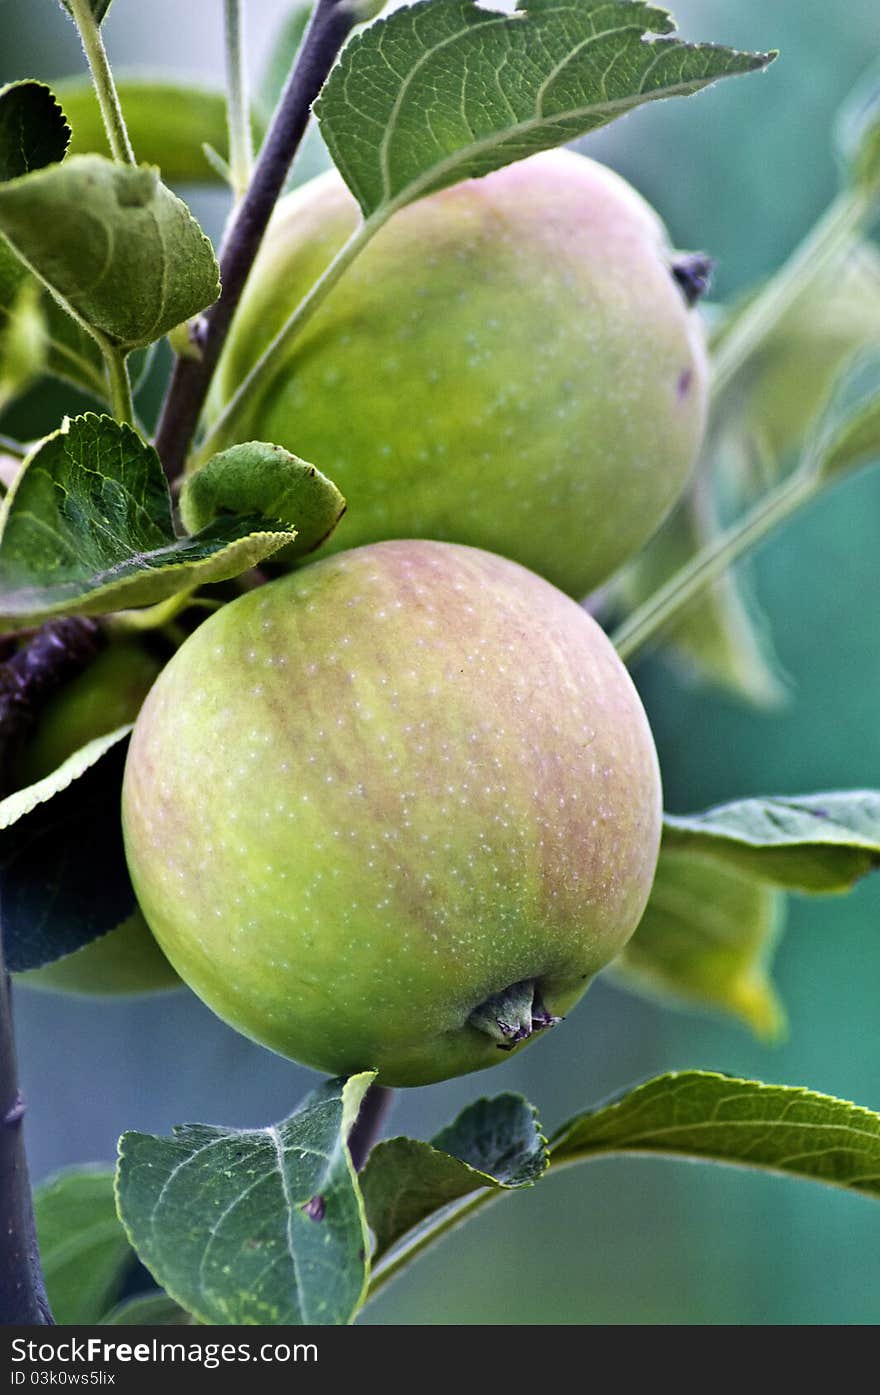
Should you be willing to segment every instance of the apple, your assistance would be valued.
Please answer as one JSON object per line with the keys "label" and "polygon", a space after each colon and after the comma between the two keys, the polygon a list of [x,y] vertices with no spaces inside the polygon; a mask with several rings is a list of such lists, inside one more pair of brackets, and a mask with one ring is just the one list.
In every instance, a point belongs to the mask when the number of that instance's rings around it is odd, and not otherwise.
{"label": "apple", "polygon": [[[705,259],[674,258],[658,216],[632,188],[611,170],[570,151],[552,151],[440,192],[396,213],[345,273],[271,375],[237,408],[221,441],[271,440],[309,460],[331,477],[349,501],[348,515],[328,545],[332,551],[389,538],[428,538],[472,544],[517,560],[579,599],[601,583],[651,537],[683,489],[705,431],[707,366],[701,323],[691,305],[707,268]],[[285,321],[357,225],[358,207],[338,174],[331,171],[282,199],[272,220],[218,369],[208,413],[213,421]]]}
{"label": "apple", "polygon": [[416,540],[379,543],[327,558],[244,595],[213,615],[186,640],[155,683],[138,717],[126,762],[122,821],[130,872],[147,921],[178,973],[217,1014],[246,1035],[281,1054],[335,1075],[375,1067],[388,1084],[418,1085],[493,1065],[570,1010],[596,973],[618,954],[640,921],[655,871],[661,824],[660,782],[652,736],[635,688],[608,639],[586,611],[550,584],[511,561],[464,546]]}
{"label": "apple", "polygon": [[[118,642],[105,648],[86,670],[57,693],[42,710],[36,730],[25,746],[16,769],[17,784],[22,787],[42,779],[89,741],[133,720],[162,665],[147,650],[132,642]],[[159,948],[139,912],[135,911],[121,926],[60,960],[16,976],[16,981],[29,987],[94,995],[137,993],[179,986],[179,979]]]}

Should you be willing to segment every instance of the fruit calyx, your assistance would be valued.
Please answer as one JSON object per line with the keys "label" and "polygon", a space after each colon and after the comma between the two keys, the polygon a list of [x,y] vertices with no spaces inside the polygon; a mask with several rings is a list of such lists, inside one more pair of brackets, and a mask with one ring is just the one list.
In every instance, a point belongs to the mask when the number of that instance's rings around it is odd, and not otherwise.
{"label": "fruit calyx", "polygon": [[557,1024],[561,1019],[550,1014],[544,1006],[534,980],[524,980],[513,984],[487,999],[472,1012],[468,1020],[470,1024],[490,1037],[501,1050],[509,1050],[539,1031]]}
{"label": "fruit calyx", "polygon": [[680,255],[671,265],[671,274],[682,292],[689,307],[694,307],[710,288],[715,267],[714,259],[702,253]]}

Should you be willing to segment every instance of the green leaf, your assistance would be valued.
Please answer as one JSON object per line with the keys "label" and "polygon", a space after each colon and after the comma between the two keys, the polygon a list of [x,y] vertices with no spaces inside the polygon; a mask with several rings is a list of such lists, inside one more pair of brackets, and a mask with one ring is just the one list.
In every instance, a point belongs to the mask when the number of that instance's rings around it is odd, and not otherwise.
{"label": "green leaf", "polygon": [[540,1178],[547,1164],[547,1149],[533,1107],[519,1095],[506,1094],[475,1102],[429,1143],[401,1137],[379,1143],[371,1152],[360,1180],[368,1222],[375,1239],[374,1262],[415,1228],[452,1203],[481,1189],[509,1190],[531,1185]]}
{"label": "green leaf", "polygon": [[0,412],[18,395],[29,387],[44,370],[48,356],[48,337],[42,309],[40,288],[29,278],[20,288],[8,313],[0,322]]}
{"label": "green leaf", "polygon": [[91,335],[67,313],[23,264],[0,233],[0,330],[6,335],[23,297],[39,295],[39,303],[46,339],[46,370],[101,400],[107,400],[107,387],[101,350]]}
{"label": "green leaf", "polygon": [[[220,183],[220,177],[204,151],[206,145],[216,149],[225,158],[228,153],[228,131],[225,92],[172,80],[165,76],[117,76],[117,89],[133,148],[142,164],[159,166],[165,184]],[[110,148],[95,91],[88,78],[59,81],[54,87],[72,129],[70,155],[93,153],[109,156]],[[255,137],[261,141],[264,130],[263,123],[254,117]]]}
{"label": "green leaf", "polygon": [[[785,679],[770,640],[767,623],[740,567],[727,573],[681,611],[663,633],[664,655],[685,671],[685,677],[719,685],[760,708],[771,709],[785,702]],[[667,580],[716,539],[722,528],[713,495],[713,481],[704,467],[676,508],[644,550],[623,569],[612,588],[612,596],[630,612],[651,597]]]}
{"label": "green leaf", "polygon": [[684,817],[665,815],[662,846],[665,851],[683,850],[718,859],[780,888],[810,893],[843,892],[880,864],[880,791],[860,790],[768,799],[744,799]]}
{"label": "green leaf", "polygon": [[181,493],[180,508],[185,526],[194,533],[229,514],[258,516],[288,524],[296,538],[284,551],[287,560],[305,555],[319,547],[334,530],[345,511],[346,503],[336,486],[312,465],[278,446],[256,441],[235,446],[213,457],[198,471],[187,477]]}
{"label": "green leaf", "polygon": [[291,540],[290,527],[258,517],[225,517],[191,538],[174,536],[170,498],[158,456],[131,428],[105,416],[85,415],[69,421],[36,448],[4,501],[0,539],[0,628],[28,627],[58,614],[95,614],[157,602],[181,590],[236,576]]}
{"label": "green leaf", "polygon": [[840,113],[837,129],[838,147],[851,182],[864,189],[873,197],[880,193],[880,65],[876,65],[857,86]]}
{"label": "green leaf", "polygon": [[[880,347],[880,253],[869,243],[850,244],[829,266],[810,278],[800,295],[757,354],[747,362],[721,406],[719,433],[724,439],[740,442],[740,459],[757,463],[758,468],[743,480],[738,503],[751,501],[781,477],[788,462],[802,452],[812,437],[841,376],[861,354]],[[732,327],[739,315],[734,314],[723,332]]]}
{"label": "green leaf", "polygon": [[[613,589],[629,610],[636,607],[719,536],[723,528],[783,478],[800,455],[809,450],[822,469],[817,441],[832,447],[832,437],[855,413],[851,394],[834,385],[849,386],[852,367],[868,349],[880,345],[880,256],[872,245],[854,244],[809,283],[758,353],[749,360],[715,409],[713,430],[699,468],[681,502],[646,549],[624,570]],[[664,633],[664,652],[692,676],[719,685],[761,707],[775,707],[785,699],[786,686],[766,620],[751,591],[749,569],[741,565],[729,572],[681,612]],[[875,425],[866,419],[853,468],[879,453],[869,437]],[[742,311],[737,310],[722,328],[715,345],[721,342]]]}
{"label": "green leaf", "polygon": [[136,1261],[116,1212],[113,1170],[76,1168],[59,1173],[34,1190],[35,1219],[48,1298],[56,1323],[64,1326],[97,1324],[120,1292],[127,1274]]}
{"label": "green leaf", "polygon": [[101,760],[108,751],[130,735],[131,725],[123,725],[116,729],[95,738],[75,751],[47,775],[38,781],[14,792],[0,801],[0,832],[5,831],[42,805],[68,788]]}
{"label": "green leaf", "polygon": [[374,1072],[368,1072],[328,1082],[313,1091],[290,1117],[274,1127],[255,1130],[222,1129],[199,1124],[178,1126],[170,1138],[128,1132],[121,1137],[117,1189],[120,1213],[134,1248],[161,1286],[200,1321],[214,1324],[333,1325],[349,1323],[363,1300],[367,1276],[367,1236],[362,1202],[346,1142]]}
{"label": "green leaf", "polygon": [[[100,26],[109,9],[112,0],[90,0],[90,8],[94,17]],[[68,0],[61,0],[62,5],[72,16],[72,11]]]}
{"label": "green leaf", "polygon": [[880,459],[880,356],[866,356],[840,377],[831,401],[817,428],[817,439],[808,467],[813,470],[823,482],[830,482]]}
{"label": "green leaf", "polygon": [[612,1102],[572,1119],[551,1139],[551,1166],[569,1164],[611,1154],[654,1154],[759,1168],[854,1190],[870,1196],[880,1196],[880,1116],[864,1108],[802,1088],[770,1085],[699,1070],[663,1075],[628,1092]]}
{"label": "green leaf", "polygon": [[0,181],[10,180],[63,159],[70,139],[70,130],[61,107],[49,87],[37,81],[25,80],[0,87]]}
{"label": "green leaf", "polygon": [[11,972],[21,972],[52,963],[118,927],[133,913],[136,903],[126,864],[119,811],[128,727],[92,741],[48,777],[0,802],[0,927],[6,964]]}
{"label": "green leaf", "polygon": [[123,349],[147,345],[212,303],[219,294],[218,268],[211,245],[183,203],[160,182],[156,169],[121,165],[96,155],[83,155],[0,185],[0,230],[32,271],[84,321]]}
{"label": "green leaf", "polygon": [[621,956],[609,967],[609,976],[623,988],[674,1001],[693,1008],[720,1011],[736,1016],[761,1038],[774,1039],[783,1029],[786,1018],[767,971],[782,927],[785,896],[739,869],[692,852],[662,851],[649,902],[640,925]]}
{"label": "green leaf", "polygon": [[356,35],[347,45],[314,107],[331,154],[367,218],[382,210],[384,215],[422,196],[580,137],[647,101],[695,92],[716,79],[765,67],[773,56],[745,54],[709,45],[688,45],[668,37],[676,27],[666,11],[632,0],[534,0],[511,16],[462,0],[426,0],[394,12]]}
{"label": "green leaf", "polygon": [[137,1296],[121,1302],[108,1313],[100,1319],[101,1325],[121,1325],[125,1326],[142,1325],[148,1326],[183,1325],[193,1325],[193,1318],[173,1300],[163,1293],[157,1292]]}

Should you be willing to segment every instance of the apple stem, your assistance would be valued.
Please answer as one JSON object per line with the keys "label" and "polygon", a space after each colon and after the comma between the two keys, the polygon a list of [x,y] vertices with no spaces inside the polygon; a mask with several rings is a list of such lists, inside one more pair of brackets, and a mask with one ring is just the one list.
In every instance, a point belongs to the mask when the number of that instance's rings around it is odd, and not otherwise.
{"label": "apple stem", "polygon": [[235,211],[221,245],[219,255],[222,290],[218,301],[206,311],[198,358],[177,357],[154,442],[170,482],[181,474],[225,339],[270,218],[308,124],[313,103],[350,31],[358,21],[357,8],[343,0],[318,0],[255,166],[252,179]]}
{"label": "apple stem", "polygon": [[548,1013],[541,1000],[534,980],[524,980],[513,984],[501,992],[490,997],[473,1011],[468,1020],[472,1026],[489,1036],[501,1050],[510,1050],[519,1043],[528,1039],[537,1031],[556,1024],[560,1019]]}
{"label": "apple stem", "polygon": [[389,1088],[374,1083],[368,1089],[362,1101],[358,1116],[349,1136],[348,1145],[350,1154],[355,1171],[360,1172],[363,1168],[393,1104],[394,1092]]}

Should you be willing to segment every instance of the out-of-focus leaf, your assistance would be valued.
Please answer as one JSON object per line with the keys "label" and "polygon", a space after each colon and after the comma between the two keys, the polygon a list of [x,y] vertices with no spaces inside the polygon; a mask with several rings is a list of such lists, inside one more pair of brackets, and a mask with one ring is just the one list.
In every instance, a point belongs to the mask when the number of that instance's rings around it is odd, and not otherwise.
{"label": "out-of-focus leaf", "polygon": [[160,1292],[136,1296],[121,1302],[101,1319],[101,1325],[188,1326],[195,1325],[192,1317],[172,1299]]}
{"label": "out-of-focus leaf", "polygon": [[57,1174],[34,1190],[35,1219],[47,1294],[55,1321],[61,1325],[91,1325],[99,1322],[122,1288],[126,1275],[136,1260],[116,1211],[113,1170],[74,1168]]}
{"label": "out-of-focus leaf", "polygon": [[715,858],[777,887],[808,893],[847,892],[856,881],[880,865],[880,790],[858,790],[776,798],[740,800],[686,817],[665,815],[662,847],[667,853],[678,850]]}
{"label": "out-of-focus leaf", "polygon": [[119,809],[128,727],[95,739],[73,755],[48,777],[0,801],[0,929],[7,968],[12,972],[22,972],[55,962],[117,928],[133,913],[136,904],[124,853]]}
{"label": "out-of-focus leaf", "polygon": [[0,233],[0,334],[7,334],[21,297],[39,295],[39,308],[46,338],[46,371],[73,384],[77,387],[102,401],[106,401],[108,394],[103,358],[97,342],[73,319],[29,272],[4,237]]}
{"label": "out-of-focus leaf", "polygon": [[[228,153],[228,130],[225,92],[161,76],[117,75],[117,88],[133,149],[141,163],[159,167],[165,184],[218,183],[222,179],[203,149],[208,144],[225,159]],[[88,78],[58,81],[54,88],[72,128],[70,155],[94,153],[109,157],[110,148],[95,91]],[[263,122],[256,116],[252,120],[257,140],[263,136]]]}
{"label": "out-of-focus leaf", "polygon": [[837,129],[838,147],[850,180],[873,195],[880,194],[880,65],[875,65],[866,75],[845,104],[839,116]]}
{"label": "out-of-focus leaf", "polygon": [[662,851],[652,891],[642,922],[621,956],[610,967],[608,975],[622,987],[698,1009],[720,1011],[737,1017],[761,1038],[774,1039],[784,1027],[785,1016],[768,971],[782,925],[784,902],[782,894],[745,872],[692,852]]}

